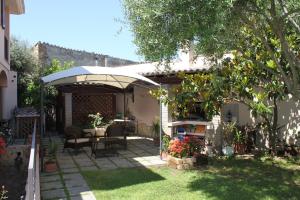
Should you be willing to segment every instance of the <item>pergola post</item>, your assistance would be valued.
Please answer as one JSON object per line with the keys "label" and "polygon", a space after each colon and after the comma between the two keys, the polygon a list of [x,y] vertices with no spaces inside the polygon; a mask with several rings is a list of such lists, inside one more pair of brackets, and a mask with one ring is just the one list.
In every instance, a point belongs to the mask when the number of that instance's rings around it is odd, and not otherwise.
{"label": "pergola post", "polygon": [[41,141],[40,146],[41,146],[40,150],[42,151],[41,154],[41,171],[43,171],[43,165],[44,161],[43,148],[42,143],[44,135],[44,129],[45,131],[44,126],[44,84],[42,80],[40,82],[41,86],[40,87],[40,137]]}
{"label": "pergola post", "polygon": [[[160,158],[162,161],[162,96],[160,96],[159,104],[160,108]],[[159,87],[160,89],[161,91],[161,83]]]}

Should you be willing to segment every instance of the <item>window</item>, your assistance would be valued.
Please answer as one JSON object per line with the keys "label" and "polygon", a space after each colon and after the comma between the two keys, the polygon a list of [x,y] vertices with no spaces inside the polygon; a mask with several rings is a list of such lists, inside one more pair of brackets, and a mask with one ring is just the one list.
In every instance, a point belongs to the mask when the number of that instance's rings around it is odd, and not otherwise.
{"label": "window", "polygon": [[4,56],[7,62],[8,62],[9,54],[9,43],[7,37],[5,37],[4,40]]}
{"label": "window", "polygon": [[1,17],[0,15],[1,19],[1,21],[0,19],[1,23],[2,29],[5,29],[6,22],[5,9],[5,0],[0,0],[1,1],[0,4],[0,11]]}

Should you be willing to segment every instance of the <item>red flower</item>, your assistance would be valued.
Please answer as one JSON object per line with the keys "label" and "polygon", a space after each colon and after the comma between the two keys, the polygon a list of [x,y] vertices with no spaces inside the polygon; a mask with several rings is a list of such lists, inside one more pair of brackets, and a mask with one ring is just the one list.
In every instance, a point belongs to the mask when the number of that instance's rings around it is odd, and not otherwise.
{"label": "red flower", "polygon": [[6,144],[5,140],[1,137],[0,138],[0,155],[3,154],[5,154],[6,150],[5,151]]}

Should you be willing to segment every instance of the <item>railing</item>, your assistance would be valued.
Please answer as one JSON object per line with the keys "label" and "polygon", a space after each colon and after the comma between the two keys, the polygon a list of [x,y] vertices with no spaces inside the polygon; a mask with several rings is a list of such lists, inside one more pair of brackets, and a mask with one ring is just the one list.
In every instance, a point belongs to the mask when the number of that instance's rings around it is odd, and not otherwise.
{"label": "railing", "polygon": [[36,144],[36,136],[37,120],[35,120],[32,134],[32,140],[31,144],[30,157],[28,167],[28,174],[26,188],[26,195],[25,200],[40,200],[40,177],[39,154],[39,144]]}

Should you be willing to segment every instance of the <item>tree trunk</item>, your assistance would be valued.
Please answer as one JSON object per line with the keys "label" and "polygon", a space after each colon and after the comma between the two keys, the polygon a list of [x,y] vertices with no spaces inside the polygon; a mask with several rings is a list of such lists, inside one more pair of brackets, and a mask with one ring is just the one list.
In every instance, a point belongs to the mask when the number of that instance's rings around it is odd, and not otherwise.
{"label": "tree trunk", "polygon": [[273,119],[271,131],[269,134],[270,145],[272,153],[275,153],[276,147],[276,140],[278,132],[277,128],[278,126],[278,109],[276,97],[273,97]]}

